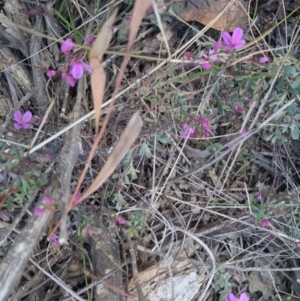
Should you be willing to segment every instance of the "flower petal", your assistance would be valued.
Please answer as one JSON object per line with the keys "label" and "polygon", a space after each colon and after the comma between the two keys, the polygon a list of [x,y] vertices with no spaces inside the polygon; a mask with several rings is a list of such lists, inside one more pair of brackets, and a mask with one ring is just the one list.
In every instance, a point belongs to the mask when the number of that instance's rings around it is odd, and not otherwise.
{"label": "flower petal", "polygon": [[52,77],[55,76],[56,72],[55,70],[48,70],[46,73],[46,74],[48,77]]}
{"label": "flower petal", "polygon": [[221,40],[219,40],[215,43],[214,48],[214,50],[217,51],[221,48],[222,44]]}
{"label": "flower petal", "polygon": [[213,65],[208,62],[205,63],[200,66],[205,70],[210,69],[212,66]]}
{"label": "flower petal", "polygon": [[245,46],[246,43],[245,40],[240,40],[238,43],[234,44],[234,48],[237,50]]}
{"label": "flower petal", "polygon": [[227,301],[239,301],[239,299],[235,297],[232,293],[230,293],[227,298]]}
{"label": "flower petal", "polygon": [[187,123],[183,123],[182,125],[183,129],[187,130],[185,129],[189,128],[189,125]]}
{"label": "flower petal", "polygon": [[63,42],[61,46],[61,50],[63,53],[67,53],[74,49],[75,47],[75,46],[71,38],[67,38],[65,42]]}
{"label": "flower petal", "polygon": [[66,80],[71,87],[74,87],[76,82],[75,83],[75,79],[70,75],[69,74],[66,78]]}
{"label": "flower petal", "polygon": [[34,215],[36,216],[40,216],[44,215],[45,211],[45,209],[40,207],[38,209],[37,207],[34,211]]}
{"label": "flower petal", "polygon": [[22,123],[28,123],[32,118],[32,113],[29,111],[28,111],[23,115],[22,119]]}
{"label": "flower petal", "polygon": [[248,301],[249,299],[248,295],[246,293],[242,293],[240,297],[240,301]]}
{"label": "flower petal", "polygon": [[87,64],[82,62],[82,64],[81,64],[84,69],[89,72],[92,72],[92,70],[91,66]]}
{"label": "flower petal", "polygon": [[33,128],[33,124],[29,123],[24,123],[26,124],[22,124],[22,127],[25,129],[29,129]]}
{"label": "flower petal", "polygon": [[261,57],[259,58],[259,62],[262,64],[268,62],[269,62],[269,58],[266,56]]}
{"label": "flower petal", "polygon": [[239,43],[241,40],[243,36],[243,29],[239,27],[238,27],[234,29],[232,36],[232,43],[235,44]]}
{"label": "flower petal", "polygon": [[223,40],[226,45],[230,46],[232,43],[232,38],[230,34],[228,32],[224,31],[222,35]]}
{"label": "flower petal", "polygon": [[14,128],[18,129],[18,130],[22,128],[22,124],[16,123],[12,124],[14,125]]}
{"label": "flower petal", "polygon": [[73,77],[75,79],[80,79],[83,75],[83,69],[82,62],[77,62],[77,61],[73,63],[71,67],[70,73]]}
{"label": "flower petal", "polygon": [[20,111],[18,109],[14,114],[14,119],[18,122],[22,122],[22,115]]}

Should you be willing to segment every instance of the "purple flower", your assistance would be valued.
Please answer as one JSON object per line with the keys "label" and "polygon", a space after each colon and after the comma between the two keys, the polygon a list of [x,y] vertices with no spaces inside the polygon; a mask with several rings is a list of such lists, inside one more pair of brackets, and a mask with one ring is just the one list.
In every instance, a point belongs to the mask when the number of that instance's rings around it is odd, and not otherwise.
{"label": "purple flower", "polygon": [[154,10],[151,6],[147,8],[146,12],[149,13],[153,13],[154,11]]}
{"label": "purple flower", "polygon": [[260,193],[258,194],[257,194],[255,198],[260,201],[262,200],[262,194]]}
{"label": "purple flower", "polygon": [[185,54],[186,59],[189,60],[191,59],[191,52],[190,51],[186,51]]}
{"label": "purple flower", "polygon": [[65,79],[70,86],[73,87],[74,87],[76,82],[74,78],[70,75],[67,75]]}
{"label": "purple flower", "polygon": [[55,70],[48,70],[46,73],[46,74],[48,77],[52,77],[55,76],[56,72]]}
{"label": "purple flower", "polygon": [[241,135],[243,135],[247,133],[247,131],[244,127],[240,132]]}
{"label": "purple flower", "polygon": [[211,130],[211,128],[208,122],[208,118],[204,117],[201,117],[199,121],[202,127],[206,132],[210,132]]}
{"label": "purple flower", "polygon": [[248,301],[249,299],[248,295],[246,293],[242,293],[240,297],[240,298],[235,297],[232,293],[230,293],[227,298],[227,301]]}
{"label": "purple flower", "polygon": [[253,104],[253,101],[251,100],[248,101],[248,105],[250,108]]}
{"label": "purple flower", "polygon": [[267,56],[263,56],[259,58],[259,63],[263,64],[264,63],[269,62],[269,58]]}
{"label": "purple flower", "polygon": [[201,64],[201,67],[205,70],[207,70],[211,68],[212,66],[212,64],[208,62],[204,62],[206,63]]}
{"label": "purple flower", "polygon": [[49,196],[44,196],[43,201],[45,204],[52,204],[52,198]]}
{"label": "purple flower", "polygon": [[56,238],[53,234],[49,239],[50,243],[52,247],[55,247],[59,245],[57,237]]}
{"label": "purple flower", "polygon": [[77,193],[74,198],[74,202],[77,202],[81,197],[81,195]]}
{"label": "purple flower", "polygon": [[192,135],[193,135],[195,131],[195,128],[194,127],[190,127],[187,123],[183,123],[182,126],[184,130],[185,131],[181,131],[180,134],[180,136],[184,138],[189,138],[191,134]]}
{"label": "purple flower", "polygon": [[214,46],[214,50],[217,51],[221,48],[222,44],[221,40],[220,40],[216,42]]}
{"label": "purple flower", "polygon": [[40,216],[44,215],[45,211],[45,209],[41,207],[37,208],[34,210],[34,215],[36,216]]}
{"label": "purple flower", "polygon": [[296,241],[296,243],[295,241],[296,247],[300,247],[300,241]]}
{"label": "purple flower", "polygon": [[265,219],[261,221],[261,227],[269,227],[270,226],[270,222],[267,220]]}
{"label": "purple flower", "polygon": [[69,74],[67,73],[67,69],[64,67],[62,67],[61,70],[62,74],[62,78],[67,81],[68,84],[72,87],[74,87],[76,82],[74,78]]}
{"label": "purple flower", "polygon": [[91,67],[87,64],[86,64],[81,61],[76,61],[72,63],[70,71],[70,75],[75,79],[79,79],[83,76],[84,70],[84,69],[89,72],[93,71],[92,70]]}
{"label": "purple flower", "polygon": [[242,103],[238,103],[235,109],[236,111],[236,113],[243,114],[247,113],[246,112],[246,111]]}
{"label": "purple flower", "polygon": [[75,46],[71,38],[67,38],[65,42],[62,43],[61,47],[61,51],[66,54],[67,53],[74,49],[75,47]]}
{"label": "purple flower", "polygon": [[117,221],[120,225],[124,225],[126,223],[126,219],[123,217],[119,217],[117,220]]}
{"label": "purple flower", "polygon": [[237,50],[241,48],[246,44],[245,40],[242,39],[243,35],[243,29],[238,27],[234,29],[232,36],[227,32],[225,31],[222,36],[223,40],[226,45],[225,49],[230,51],[235,49]]}
{"label": "purple flower", "polygon": [[92,36],[86,36],[85,38],[85,42],[88,44],[92,44],[94,40],[94,37]]}
{"label": "purple flower", "polygon": [[91,227],[87,227],[86,231],[88,235],[91,235],[93,232],[93,228]]}
{"label": "purple flower", "polygon": [[33,128],[33,124],[29,123],[32,118],[32,113],[29,111],[28,111],[22,116],[21,112],[19,110],[14,113],[14,117],[17,122],[15,123],[14,124],[14,128],[19,129],[23,128],[26,129]]}

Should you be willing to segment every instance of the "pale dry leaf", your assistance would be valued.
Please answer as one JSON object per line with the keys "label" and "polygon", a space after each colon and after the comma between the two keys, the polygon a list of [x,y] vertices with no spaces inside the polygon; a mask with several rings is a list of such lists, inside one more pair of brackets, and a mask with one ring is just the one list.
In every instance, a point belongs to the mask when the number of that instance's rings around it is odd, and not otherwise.
{"label": "pale dry leaf", "polygon": [[90,55],[90,65],[92,65],[92,59],[96,58],[97,59],[101,62],[104,53],[107,49],[110,43],[112,35],[112,27],[115,21],[115,20],[117,13],[117,8],[109,18],[103,25],[100,31],[91,48]]}
{"label": "pale dry leaf", "polygon": [[128,42],[127,47],[127,51],[130,51],[138,31],[139,27],[140,24],[145,14],[147,9],[150,5],[152,1],[150,0],[136,0],[135,3],[133,11],[132,18],[130,26],[130,30]]}
{"label": "pale dry leaf", "polygon": [[213,168],[209,170],[209,175],[211,179],[212,180],[215,187],[215,188],[220,189],[222,185],[220,181],[218,175],[217,177],[216,172],[214,168]]}
{"label": "pale dry leaf", "polygon": [[[205,0],[194,0],[189,2],[188,0],[187,7],[180,11],[178,15],[182,19],[187,22],[194,21],[207,25],[213,20],[222,12],[224,13],[217,18],[215,22],[210,26],[213,28],[222,31],[224,30],[229,31],[233,31],[236,27],[240,27],[244,29],[248,28],[248,15],[247,13],[248,1],[242,0],[237,0],[230,4],[228,0],[209,1]],[[209,5],[206,5],[208,1]]]}
{"label": "pale dry leaf", "polygon": [[101,186],[109,177],[113,172],[124,157],[138,136],[141,130],[143,123],[141,118],[139,112],[136,112],[132,117],[129,122],[126,128],[122,134],[117,144],[108,158],[107,161],[98,175],[91,185],[87,190],[82,196],[78,202],[80,202],[85,199],[94,192],[101,187]]}
{"label": "pale dry leaf", "polygon": [[112,98],[114,98],[117,92],[124,74],[130,55],[130,51],[131,49],[137,34],[139,27],[140,24],[145,14],[147,9],[150,5],[151,4],[151,0],[136,0],[135,3],[134,7],[131,21],[130,26],[130,31],[127,45],[126,49],[126,53],[122,62],[118,76],[116,81],[116,85],[113,94]]}
{"label": "pale dry leaf", "polygon": [[106,77],[106,73],[101,65],[102,59],[104,53],[108,47],[112,36],[112,26],[115,20],[117,12],[117,8],[110,17],[104,24],[101,29],[95,41],[94,42],[90,52],[90,65],[92,68],[91,83],[93,102],[95,113],[95,123],[96,133],[98,133],[99,127],[99,122],[103,100],[104,93],[105,89]]}

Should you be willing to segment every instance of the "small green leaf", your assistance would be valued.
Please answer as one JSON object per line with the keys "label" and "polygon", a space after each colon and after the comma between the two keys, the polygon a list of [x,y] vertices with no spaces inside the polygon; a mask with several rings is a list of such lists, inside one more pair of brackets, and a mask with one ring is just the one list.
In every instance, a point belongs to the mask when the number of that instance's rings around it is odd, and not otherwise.
{"label": "small green leaf", "polygon": [[300,75],[298,75],[292,84],[292,89],[297,89],[300,83]]}

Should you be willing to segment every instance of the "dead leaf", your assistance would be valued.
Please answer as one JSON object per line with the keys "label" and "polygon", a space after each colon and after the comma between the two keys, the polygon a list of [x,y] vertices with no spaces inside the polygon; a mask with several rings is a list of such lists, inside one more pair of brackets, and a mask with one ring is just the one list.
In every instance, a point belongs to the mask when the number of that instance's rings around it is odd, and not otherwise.
{"label": "dead leaf", "polygon": [[125,130],[122,134],[119,141],[108,158],[107,161],[98,175],[91,185],[78,201],[78,203],[82,201],[94,192],[101,187],[101,186],[109,177],[113,172],[124,157],[133,143],[139,135],[143,123],[141,118],[139,112],[136,112],[132,117],[127,126]]}
{"label": "dead leaf", "polygon": [[[179,17],[187,22],[192,21],[196,21],[205,25],[209,24],[213,19],[225,9],[228,4],[228,0],[189,0],[186,8],[179,12]],[[240,27],[246,29],[248,25],[247,5],[248,5],[246,1],[242,0],[236,0],[233,4],[229,6],[227,10],[221,15],[211,27],[217,30],[224,31],[233,31],[235,27]],[[207,4],[208,1],[209,7]]]}
{"label": "dead leaf", "polygon": [[91,82],[93,101],[95,113],[95,125],[96,133],[98,133],[99,127],[99,122],[101,110],[105,88],[106,78],[106,74],[101,64],[103,55],[110,43],[112,35],[112,26],[115,20],[117,12],[117,8],[110,17],[104,24],[101,29],[95,41],[94,42],[90,52],[90,65],[92,68],[91,78]]}
{"label": "dead leaf", "polygon": [[126,67],[130,57],[130,51],[131,49],[137,34],[139,27],[140,24],[145,14],[147,9],[150,5],[152,1],[150,0],[136,0],[135,3],[133,11],[132,18],[130,26],[130,31],[127,45],[126,49],[126,53],[122,62],[118,76],[116,81],[116,85],[113,94],[112,98],[114,98],[117,93],[119,87],[121,83],[125,70]]}
{"label": "dead leaf", "polygon": [[213,168],[209,170],[209,176],[213,182],[213,183],[215,187],[215,188],[220,189],[221,189],[222,185],[220,181],[218,175],[217,177],[216,172],[214,168]]}

